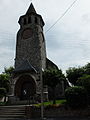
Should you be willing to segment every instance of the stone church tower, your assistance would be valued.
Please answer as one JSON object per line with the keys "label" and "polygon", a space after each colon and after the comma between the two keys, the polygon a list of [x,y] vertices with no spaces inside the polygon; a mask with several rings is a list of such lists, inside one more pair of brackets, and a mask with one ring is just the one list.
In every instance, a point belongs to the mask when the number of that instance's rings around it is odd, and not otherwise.
{"label": "stone church tower", "polygon": [[37,14],[32,3],[31,4],[25,15],[21,16],[19,19],[20,28],[17,34],[16,49],[15,67],[15,71],[14,69],[13,75],[11,87],[11,101],[21,100],[25,100],[29,98],[29,97],[33,97],[40,96],[40,71],[43,67],[44,70],[46,67],[46,52],[45,41],[43,31],[44,22],[41,16],[42,15]]}
{"label": "stone church tower", "polygon": [[[11,89],[10,91],[9,102],[10,100],[12,104],[14,101],[14,104],[20,101],[20,102],[23,101],[30,99],[38,100],[37,99],[38,97],[40,101],[41,87],[40,74],[41,73],[39,72],[43,70],[41,69],[51,68],[58,69],[58,67],[51,61],[47,58],[46,57],[46,51],[45,40],[44,36],[43,31],[44,22],[41,15],[37,14],[36,9],[35,11],[34,7],[32,3],[31,4],[25,15],[24,15],[19,18],[19,22],[20,28],[17,34],[16,48],[15,65],[15,70],[13,71],[11,83]],[[48,93],[47,88],[48,87],[44,88],[44,99],[47,99]],[[58,91],[60,90],[59,88]],[[59,91],[58,93],[60,93]],[[62,92],[62,89],[61,90]]]}
{"label": "stone church tower", "polygon": [[[29,63],[37,70],[39,70],[41,65],[42,64],[42,68],[45,69],[46,67],[46,54],[45,41],[43,33],[43,30],[44,22],[41,16],[42,15],[37,14],[32,4],[32,2],[28,10],[25,15],[20,17],[19,21],[20,27],[20,29],[17,34],[17,40],[16,51],[15,68],[17,69],[22,62],[23,61],[28,60]],[[41,62],[42,60],[42,63]]]}

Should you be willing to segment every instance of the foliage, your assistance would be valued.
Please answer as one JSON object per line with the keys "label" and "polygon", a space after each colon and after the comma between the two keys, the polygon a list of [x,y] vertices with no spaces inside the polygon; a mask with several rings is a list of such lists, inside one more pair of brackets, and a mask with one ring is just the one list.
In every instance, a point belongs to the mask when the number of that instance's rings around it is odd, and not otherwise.
{"label": "foliage", "polygon": [[7,105],[7,102],[0,102],[0,106],[4,106]]}
{"label": "foliage", "polygon": [[72,67],[74,68],[68,68],[70,69],[66,70],[66,77],[68,78],[69,82],[73,84],[74,85],[76,85],[76,80],[77,82],[78,78],[83,76],[84,72],[83,66],[81,69],[80,67],[78,68]]}
{"label": "foliage", "polygon": [[0,88],[0,98],[4,97],[6,94],[6,89],[4,88]]}
{"label": "foliage", "polygon": [[10,85],[10,80],[11,74],[14,69],[13,67],[8,67],[10,68],[4,68],[4,72],[1,74],[0,75],[0,86],[1,88],[5,88],[8,94]]}
{"label": "foliage", "polygon": [[9,75],[7,74],[0,74],[0,88],[5,88],[8,93],[9,89],[9,85],[10,83],[9,79]]}
{"label": "foliage", "polygon": [[47,85],[53,88],[57,86],[56,85],[62,81],[62,80],[66,80],[65,79],[64,75],[61,70],[53,69],[49,69],[45,71],[44,72],[43,77],[44,81],[44,85]]}
{"label": "foliage", "polygon": [[[76,67],[72,68],[69,68],[66,72],[66,77],[68,78],[69,82],[70,82],[74,85],[81,86],[85,88],[87,92],[88,100],[89,101],[90,101],[90,63],[88,63],[88,64],[82,67],[74,68]],[[90,102],[87,103],[89,103],[90,105]]]}
{"label": "foliage", "polygon": [[88,94],[90,94],[90,75],[85,75],[81,77],[80,77],[77,82],[77,83],[79,86],[83,86],[87,91]]}
{"label": "foliage", "polygon": [[84,76],[79,78],[77,82],[78,85],[81,86],[82,86],[86,89],[88,97],[89,105],[90,103],[90,75],[84,75]]}
{"label": "foliage", "polygon": [[55,89],[57,85],[57,84],[62,83],[60,82],[65,80],[65,77],[61,70],[53,69],[49,69],[45,71],[44,71],[43,75],[44,85],[46,85],[52,88],[53,92],[53,104],[55,104]]}
{"label": "foliage", "polygon": [[67,104],[72,108],[77,108],[86,107],[87,105],[87,95],[86,91],[83,87],[77,86],[73,87],[71,87],[67,88],[65,92],[65,96],[67,101]]}
{"label": "foliage", "polygon": [[77,80],[84,75],[90,75],[90,63],[88,63],[88,64],[82,67],[75,68],[75,67],[70,68],[67,70],[66,71],[66,77],[68,78],[69,82],[73,84],[73,85],[77,85]]}
{"label": "foliage", "polygon": [[4,70],[3,74],[4,73],[10,75],[11,75],[12,71],[13,73],[14,68],[11,66],[8,68],[5,67]]}
{"label": "foliage", "polygon": [[[13,67],[8,67],[10,68],[4,68],[4,72],[1,74],[0,75],[0,86],[1,90],[2,88],[6,90],[5,94],[2,94],[5,96],[4,101],[5,103],[6,99],[6,95],[9,91],[10,85],[10,80],[11,74],[14,69]],[[1,94],[0,94],[1,96],[3,95]]]}
{"label": "foliage", "polygon": [[83,67],[84,71],[84,74],[90,75],[90,63],[89,63]]}

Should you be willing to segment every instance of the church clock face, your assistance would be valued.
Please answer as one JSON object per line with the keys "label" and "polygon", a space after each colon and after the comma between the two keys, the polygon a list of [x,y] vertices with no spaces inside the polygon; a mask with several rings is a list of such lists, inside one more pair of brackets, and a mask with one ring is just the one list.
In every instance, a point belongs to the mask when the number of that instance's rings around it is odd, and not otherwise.
{"label": "church clock face", "polygon": [[23,39],[27,39],[32,37],[33,33],[32,29],[28,28],[24,30],[22,36]]}

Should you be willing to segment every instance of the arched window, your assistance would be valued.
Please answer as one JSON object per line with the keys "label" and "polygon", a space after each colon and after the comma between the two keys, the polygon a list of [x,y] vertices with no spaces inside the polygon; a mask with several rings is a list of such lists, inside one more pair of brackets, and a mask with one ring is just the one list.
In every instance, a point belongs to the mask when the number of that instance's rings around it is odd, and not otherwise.
{"label": "arched window", "polygon": [[31,17],[29,15],[28,19],[28,23],[31,23]]}
{"label": "arched window", "polygon": [[24,19],[24,25],[28,24],[27,23],[27,21],[25,17]]}
{"label": "arched window", "polygon": [[37,25],[38,21],[37,17],[35,17],[35,18],[35,22]]}

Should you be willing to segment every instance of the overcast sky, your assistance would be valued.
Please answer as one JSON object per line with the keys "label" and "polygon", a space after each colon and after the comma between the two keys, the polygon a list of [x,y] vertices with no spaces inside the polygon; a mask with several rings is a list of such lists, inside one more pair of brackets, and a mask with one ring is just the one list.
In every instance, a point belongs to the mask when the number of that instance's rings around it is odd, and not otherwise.
{"label": "overcast sky", "polygon": [[[74,5],[60,21],[47,33],[45,33],[50,26],[62,15],[74,0],[32,0],[35,8],[38,14],[42,15],[43,18],[45,22],[44,32],[45,34],[47,50],[47,54],[48,58],[49,58],[58,65],[58,67],[64,70],[68,69],[69,67],[73,67],[82,66],[90,62],[90,0],[78,0]],[[29,6],[31,1],[29,0],[0,0],[0,73],[3,71],[4,67],[14,66],[15,50],[16,34],[19,28],[18,21],[19,17],[24,14],[25,14]]]}

